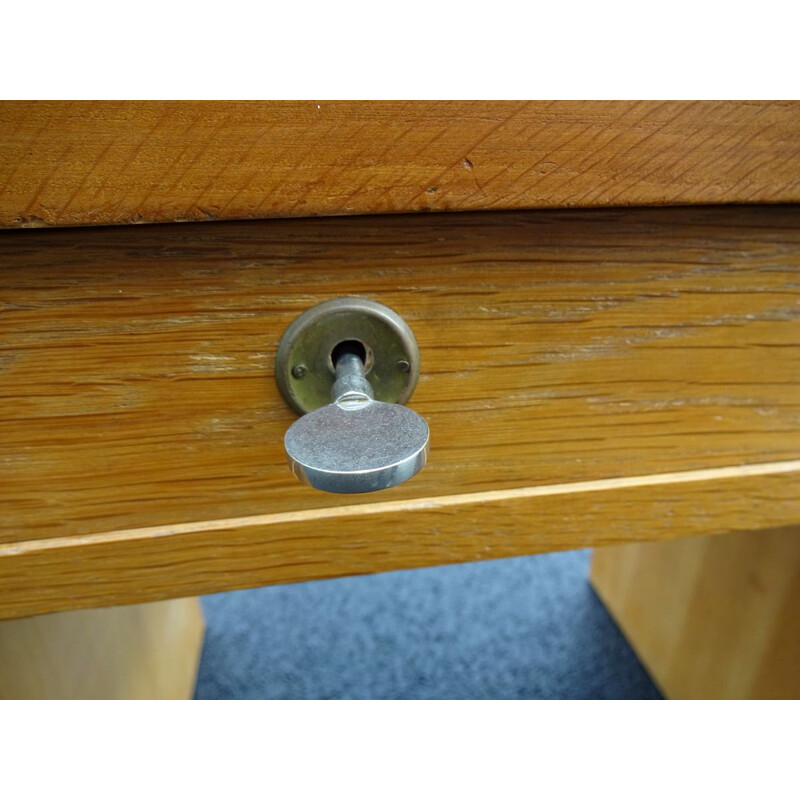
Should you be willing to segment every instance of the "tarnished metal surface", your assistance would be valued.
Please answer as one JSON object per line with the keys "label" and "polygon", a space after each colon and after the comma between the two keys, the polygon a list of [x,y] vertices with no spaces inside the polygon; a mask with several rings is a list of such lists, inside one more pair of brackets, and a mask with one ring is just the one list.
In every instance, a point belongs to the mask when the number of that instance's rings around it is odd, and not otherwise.
{"label": "tarnished metal surface", "polygon": [[360,297],[345,297],[321,303],[303,313],[288,327],[281,340],[276,357],[275,375],[280,390],[287,403],[299,413],[304,414],[329,403],[335,376],[332,355],[337,346],[346,341],[356,342],[363,347],[366,373],[376,400],[391,403],[405,403],[413,392],[419,376],[420,362],[419,348],[409,327],[399,315],[381,303]]}

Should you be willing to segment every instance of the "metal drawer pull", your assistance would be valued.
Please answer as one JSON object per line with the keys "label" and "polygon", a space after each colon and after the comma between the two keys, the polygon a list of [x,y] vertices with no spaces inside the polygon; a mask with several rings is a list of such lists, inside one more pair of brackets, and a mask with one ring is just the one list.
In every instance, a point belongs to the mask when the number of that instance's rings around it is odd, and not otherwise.
{"label": "metal drawer pull", "polygon": [[429,430],[424,418],[402,404],[411,396],[419,374],[419,351],[412,333],[401,317],[382,304],[361,298],[343,298],[322,303],[305,312],[292,323],[282,337],[276,360],[276,380],[287,403],[304,415],[289,427],[284,442],[289,464],[296,477],[315,488],[334,493],[361,493],[389,488],[410,479],[425,466],[429,444]]}

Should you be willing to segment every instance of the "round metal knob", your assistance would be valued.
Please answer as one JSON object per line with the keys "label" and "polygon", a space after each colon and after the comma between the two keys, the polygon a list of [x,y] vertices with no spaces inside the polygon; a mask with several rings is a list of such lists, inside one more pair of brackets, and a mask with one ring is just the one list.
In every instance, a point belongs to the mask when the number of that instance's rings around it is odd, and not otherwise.
{"label": "round metal knob", "polygon": [[373,400],[372,389],[364,374],[364,364],[356,353],[345,352],[336,361],[332,403],[310,412],[296,421],[285,434],[285,447],[291,470],[301,481],[324,491],[340,493],[359,493],[381,490],[404,482],[421,470],[427,459],[429,436],[428,426],[422,417],[405,406]]}
{"label": "round metal knob", "polygon": [[291,471],[302,481],[324,491],[343,493],[369,492],[388,488],[408,480],[425,465],[428,451],[429,428],[422,417],[402,405],[412,394],[419,374],[419,350],[411,329],[399,315],[380,303],[356,296],[326,301],[305,311],[287,327],[276,353],[276,380],[285,400],[303,416],[290,427],[285,436],[285,447]]}

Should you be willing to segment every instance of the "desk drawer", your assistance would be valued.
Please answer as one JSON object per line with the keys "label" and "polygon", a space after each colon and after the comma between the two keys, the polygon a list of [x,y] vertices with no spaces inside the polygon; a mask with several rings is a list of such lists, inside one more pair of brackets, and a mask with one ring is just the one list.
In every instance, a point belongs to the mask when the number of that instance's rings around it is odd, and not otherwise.
{"label": "desk drawer", "polygon": [[[800,521],[796,485],[800,444],[800,207],[721,207],[432,215],[5,232],[0,237],[0,502],[0,615],[12,616],[71,607],[132,602],[253,585],[640,539],[784,525]],[[292,318],[319,301],[347,295],[368,296],[393,308],[409,322],[421,346],[421,379],[409,404],[427,419],[431,432],[430,462],[413,481],[377,495],[332,497],[296,483],[286,466],[282,438],[295,416],[278,393],[273,371],[277,342]]]}

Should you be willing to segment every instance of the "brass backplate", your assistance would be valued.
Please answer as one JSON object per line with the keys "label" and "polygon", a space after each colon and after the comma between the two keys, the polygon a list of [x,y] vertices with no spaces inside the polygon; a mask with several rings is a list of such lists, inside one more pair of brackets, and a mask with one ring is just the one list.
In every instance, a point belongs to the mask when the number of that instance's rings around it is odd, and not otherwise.
{"label": "brass backplate", "polygon": [[384,402],[404,404],[411,396],[417,383],[420,363],[419,348],[409,327],[397,313],[380,303],[361,297],[346,297],[323,302],[307,310],[291,323],[281,339],[276,356],[276,380],[285,401],[301,415],[332,402],[331,392],[335,377],[332,355],[335,349],[344,342],[353,342],[363,347],[366,373],[376,399]]}

